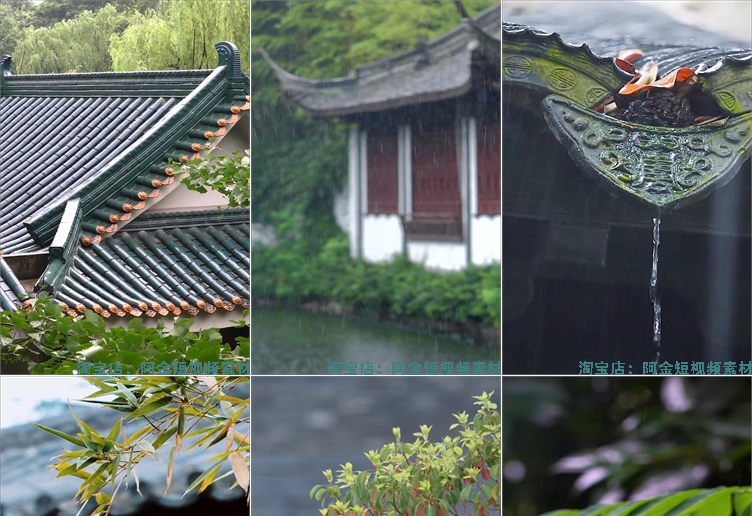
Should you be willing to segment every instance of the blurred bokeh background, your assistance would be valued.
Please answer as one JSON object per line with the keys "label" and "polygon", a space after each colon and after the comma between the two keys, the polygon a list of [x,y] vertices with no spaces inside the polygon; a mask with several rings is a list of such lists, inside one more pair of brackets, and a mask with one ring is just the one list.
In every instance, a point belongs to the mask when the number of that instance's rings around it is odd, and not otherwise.
{"label": "blurred bokeh background", "polygon": [[649,497],[692,488],[750,484],[750,436],[752,425],[750,402],[752,379],[740,377],[593,377],[503,378],[502,414],[503,514],[507,516],[534,516],[557,509],[580,509],[599,502],[608,503]]}
{"label": "blurred bokeh background", "polygon": [[354,470],[373,469],[365,454],[368,450],[377,449],[394,440],[391,428],[400,426],[403,436],[411,436],[422,425],[433,425],[430,436],[432,441],[456,435],[457,429],[449,431],[449,426],[457,421],[452,415],[464,411],[472,416],[478,411],[472,396],[494,391],[494,402],[499,403],[500,378],[487,376],[397,377],[349,377],[345,376],[281,377],[252,376],[252,400],[251,513],[255,516],[316,516],[321,503],[309,498],[309,492],[314,485],[326,483],[322,471],[329,468],[336,474],[341,464],[352,462]]}

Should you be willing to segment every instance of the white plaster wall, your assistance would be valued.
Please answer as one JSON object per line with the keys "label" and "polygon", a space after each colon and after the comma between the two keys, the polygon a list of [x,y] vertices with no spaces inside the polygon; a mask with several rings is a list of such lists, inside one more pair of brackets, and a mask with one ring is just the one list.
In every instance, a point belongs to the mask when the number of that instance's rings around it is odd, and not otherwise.
{"label": "white plaster wall", "polygon": [[364,259],[370,262],[385,262],[393,260],[393,254],[401,254],[403,246],[403,231],[400,219],[397,215],[364,215],[363,220],[363,249]]}
{"label": "white plaster wall", "polygon": [[497,214],[496,216],[476,216],[471,218],[471,255],[473,264],[478,265],[489,265],[493,263],[500,263],[501,218]]}
{"label": "white plaster wall", "polygon": [[250,149],[250,116],[244,113],[235,125],[222,137],[215,140],[218,148],[227,153],[231,154],[236,151],[240,151],[241,155],[246,150]]}
{"label": "white plaster wall", "polygon": [[333,209],[335,219],[339,227],[349,236],[351,235],[350,208],[350,194],[349,187],[345,187],[345,189],[340,192],[335,194],[334,198]]}
{"label": "white plaster wall", "polygon": [[[202,311],[194,317],[190,330],[195,332],[201,330],[211,328],[220,328],[236,326],[235,321],[243,320],[243,308],[237,305],[235,309],[229,312],[219,307],[212,315]],[[177,317],[162,317],[158,316],[151,318],[144,315],[139,317],[147,327],[156,327],[157,321],[161,319],[166,330],[170,330],[174,327],[174,323]],[[129,316],[123,318],[112,316],[105,320],[107,328],[126,326],[128,321],[133,318]],[[178,318],[189,318],[191,315],[182,315]],[[245,318],[246,323],[250,323],[249,318]]]}
{"label": "white plaster wall", "polygon": [[423,263],[427,269],[450,271],[463,270],[467,265],[465,243],[412,242],[408,242],[407,245],[408,256],[411,261],[418,263]]}
{"label": "white plaster wall", "polygon": [[[227,197],[213,190],[209,190],[205,193],[201,193],[189,190],[186,186],[181,183],[166,195],[160,195],[154,205],[148,209],[148,213],[169,212],[177,212],[215,209],[218,207],[226,207],[228,203]],[[175,182],[180,182],[180,178],[177,178]],[[163,186],[160,191],[165,188]]]}

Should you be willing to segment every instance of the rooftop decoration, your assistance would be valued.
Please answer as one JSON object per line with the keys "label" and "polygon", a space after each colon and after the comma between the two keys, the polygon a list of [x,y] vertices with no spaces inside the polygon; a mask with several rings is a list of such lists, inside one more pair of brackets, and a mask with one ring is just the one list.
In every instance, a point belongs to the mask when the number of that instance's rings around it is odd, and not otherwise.
{"label": "rooftop decoration", "polygon": [[[503,28],[503,79],[505,83],[535,90],[547,95],[542,104],[543,112],[551,130],[581,168],[618,195],[626,193],[661,212],[682,207],[704,197],[732,179],[749,156],[752,137],[752,51],[648,44],[645,51],[636,49],[621,55],[631,60],[618,59],[619,43],[611,43],[611,55],[596,55],[587,44],[572,46],[555,33],[547,33],[526,26],[504,23]],[[645,95],[653,99],[664,98],[663,105],[686,109],[682,120],[662,122],[644,115],[624,113],[646,102]],[[683,88],[682,95],[689,91],[692,87],[692,97],[683,103],[669,103]],[[669,72],[659,79],[643,77],[658,70]],[[692,111],[710,116],[694,116]],[[618,111],[605,114],[611,108]]]}

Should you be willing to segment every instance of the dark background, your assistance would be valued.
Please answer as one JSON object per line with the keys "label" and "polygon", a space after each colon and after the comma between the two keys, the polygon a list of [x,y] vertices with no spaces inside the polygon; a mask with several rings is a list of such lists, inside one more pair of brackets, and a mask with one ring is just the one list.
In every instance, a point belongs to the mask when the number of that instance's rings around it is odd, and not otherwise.
{"label": "dark background", "polygon": [[[559,509],[581,509],[596,503],[614,503],[634,497],[638,499],[689,489],[750,484],[750,434],[751,430],[750,401],[752,379],[737,377],[673,377],[599,377],[503,378],[502,414],[503,514],[507,516],[533,516]],[[563,472],[563,464],[573,466]]]}

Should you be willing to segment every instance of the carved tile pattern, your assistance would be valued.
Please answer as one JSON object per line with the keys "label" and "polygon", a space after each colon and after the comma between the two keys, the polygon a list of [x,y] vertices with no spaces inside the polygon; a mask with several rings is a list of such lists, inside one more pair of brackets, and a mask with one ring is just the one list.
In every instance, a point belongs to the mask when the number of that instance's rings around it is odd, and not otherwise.
{"label": "carved tile pattern", "polygon": [[716,129],[701,127],[673,131],[608,121],[604,117],[564,107],[560,103],[558,109],[567,131],[578,143],[578,150],[599,173],[621,188],[659,206],[691,194],[728,171],[730,163],[738,156],[749,150],[751,128],[748,116],[730,119],[726,126]]}

